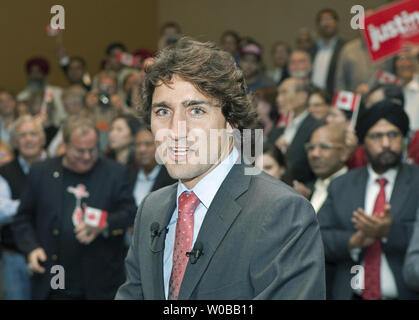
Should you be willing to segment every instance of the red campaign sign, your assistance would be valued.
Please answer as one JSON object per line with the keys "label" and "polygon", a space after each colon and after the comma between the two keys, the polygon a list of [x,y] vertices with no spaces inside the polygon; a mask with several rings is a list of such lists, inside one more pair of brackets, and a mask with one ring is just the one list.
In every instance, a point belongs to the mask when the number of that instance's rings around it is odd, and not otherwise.
{"label": "red campaign sign", "polygon": [[365,24],[364,35],[370,55],[371,60],[374,62],[384,59],[401,51],[406,43],[419,43],[419,0],[407,0],[386,6],[374,13],[365,17]]}

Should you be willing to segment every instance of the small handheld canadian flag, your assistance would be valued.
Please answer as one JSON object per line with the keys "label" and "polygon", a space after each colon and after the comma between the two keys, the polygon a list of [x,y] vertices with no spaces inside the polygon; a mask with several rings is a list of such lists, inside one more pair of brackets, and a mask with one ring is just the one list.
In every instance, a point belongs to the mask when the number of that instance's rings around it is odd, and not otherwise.
{"label": "small handheld canadian flag", "polygon": [[332,106],[338,107],[340,109],[354,112],[359,106],[361,99],[361,95],[348,91],[337,91],[334,96],[332,104]]}
{"label": "small handheld canadian flag", "polygon": [[375,82],[382,84],[393,84],[398,85],[400,84],[400,80],[398,77],[391,73],[381,70],[377,72],[375,76]]}
{"label": "small handheld canadian flag", "polygon": [[108,213],[106,211],[86,206],[84,208],[84,222],[89,226],[98,228],[102,228],[106,225],[107,217]]}
{"label": "small handheld canadian flag", "polygon": [[336,107],[342,110],[348,111],[352,112],[351,126],[354,127],[356,123],[359,111],[360,104],[361,100],[361,95],[359,94],[348,91],[337,91],[334,96],[332,104],[333,107]]}
{"label": "small handheld canadian flag", "polygon": [[61,31],[61,29],[58,29],[52,28],[50,24],[49,24],[45,27],[45,31],[47,35],[47,36],[52,37],[54,37],[58,35]]}
{"label": "small handheld canadian flag", "polygon": [[120,63],[129,67],[137,67],[139,62],[139,58],[128,53],[124,52],[119,52],[117,58]]}

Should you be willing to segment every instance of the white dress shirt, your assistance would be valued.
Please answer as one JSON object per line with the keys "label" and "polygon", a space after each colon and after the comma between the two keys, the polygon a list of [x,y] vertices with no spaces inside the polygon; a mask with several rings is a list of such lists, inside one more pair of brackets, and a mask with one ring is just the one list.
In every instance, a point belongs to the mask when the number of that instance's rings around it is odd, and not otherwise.
{"label": "white dress shirt", "polygon": [[279,83],[279,82],[281,79],[283,72],[283,68],[282,68],[277,67],[272,69],[267,72],[267,75],[271,80],[275,82],[275,84]]}
{"label": "white dress shirt", "polygon": [[[369,177],[367,183],[366,189],[365,206],[364,210],[367,215],[371,216],[374,208],[376,199],[380,190],[380,186],[376,180],[380,178],[384,178],[388,181],[385,187],[386,202],[390,203],[391,195],[393,191],[398,169],[391,169],[379,176],[368,164],[368,169]],[[382,250],[380,270],[380,277],[382,297],[386,299],[393,299],[398,297],[398,291],[394,276],[383,251]],[[355,261],[361,250],[359,248],[351,249],[351,256]],[[364,287],[364,279],[362,276],[359,280],[360,287]],[[354,290],[358,295],[362,295],[362,290]],[[382,237],[381,242],[384,243],[388,240]],[[364,261],[362,261],[362,266],[364,266]]]}
{"label": "white dress shirt", "polygon": [[286,128],[284,132],[285,142],[289,145],[291,144],[298,130],[302,123],[306,118],[309,114],[309,112],[310,111],[306,110],[298,116],[292,119],[289,124]]}
{"label": "white dress shirt", "polygon": [[164,257],[164,264],[163,268],[164,276],[164,286],[166,300],[168,297],[169,284],[173,263],[173,254],[176,229],[176,224],[178,216],[178,197],[185,191],[189,192],[193,191],[200,201],[200,203],[194,213],[194,223],[193,238],[191,248],[193,247],[198,235],[208,209],[217,192],[224,180],[239,157],[239,154],[236,148],[233,148],[232,152],[218,165],[210,172],[205,176],[190,190],[180,181],[179,182],[177,188],[176,208],[175,208],[168,226],[169,231],[168,232],[165,240]]}
{"label": "white dress shirt", "polygon": [[136,203],[137,207],[141,204],[142,200],[150,193],[157,177],[160,172],[161,168],[161,165],[156,165],[153,169],[149,174],[148,177],[145,173],[143,169],[138,170],[137,178],[133,193]]}
{"label": "white dress shirt", "polygon": [[314,190],[311,198],[310,201],[317,214],[318,212],[322,206],[328,195],[328,188],[331,181],[340,176],[344,174],[348,171],[348,168],[345,166],[324,180],[319,178],[316,181],[314,185]]}
{"label": "white dress shirt", "polygon": [[413,131],[419,130],[419,74],[416,74],[412,80],[408,83],[404,89],[404,93],[405,103],[404,108],[409,118],[410,125],[410,129]]}
{"label": "white dress shirt", "polygon": [[331,39],[326,46],[323,40],[319,40],[317,47],[318,47],[316,55],[313,62],[312,83],[316,86],[323,89],[327,88],[327,79],[331,61],[335,47],[337,42],[337,37]]}

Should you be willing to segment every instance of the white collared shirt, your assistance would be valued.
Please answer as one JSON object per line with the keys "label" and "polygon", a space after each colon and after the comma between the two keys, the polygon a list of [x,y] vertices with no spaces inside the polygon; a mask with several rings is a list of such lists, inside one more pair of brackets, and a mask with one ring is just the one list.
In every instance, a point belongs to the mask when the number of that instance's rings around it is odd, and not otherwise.
{"label": "white collared shirt", "polygon": [[286,128],[284,132],[285,142],[289,145],[291,144],[298,130],[302,123],[306,118],[309,114],[309,112],[310,111],[306,110],[298,116],[292,119],[289,124]]}
{"label": "white collared shirt", "polygon": [[[365,205],[364,209],[367,215],[371,216],[374,208],[376,199],[380,190],[380,186],[376,180],[380,178],[384,178],[388,181],[385,187],[386,202],[390,203],[391,195],[393,191],[398,170],[394,168],[387,170],[383,175],[379,175],[372,169],[371,165],[368,165],[368,172],[369,176],[366,187]],[[382,250],[380,272],[380,277],[382,297],[387,298],[391,298],[393,299],[398,297],[398,291],[394,276],[383,251]],[[354,248],[351,252],[352,257],[356,259],[361,250],[358,248]],[[364,278],[360,277],[360,287],[364,287]],[[361,290],[355,290],[358,295],[362,294]],[[381,242],[384,243],[388,240],[382,237]],[[364,266],[364,261],[362,261],[362,266]]]}
{"label": "white collared shirt", "polygon": [[315,57],[313,62],[312,83],[316,86],[323,89],[327,88],[327,79],[331,61],[335,47],[337,42],[337,37],[331,39],[327,45],[324,44],[323,40],[318,41],[318,49]]}
{"label": "white collared shirt", "polygon": [[141,204],[142,200],[150,193],[154,185],[156,179],[161,169],[161,165],[156,165],[147,177],[143,169],[140,169],[138,172],[136,181],[133,193],[137,207]]}
{"label": "white collared shirt", "polygon": [[281,79],[283,72],[283,68],[275,67],[275,68],[270,70],[267,74],[270,79],[276,83],[278,83]]}
{"label": "white collared shirt", "polygon": [[419,130],[419,74],[416,74],[410,82],[406,86],[404,89],[404,93],[405,103],[404,108],[409,118],[410,125],[410,129],[413,131]]}
{"label": "white collared shirt", "polygon": [[168,294],[170,278],[173,265],[173,255],[177,220],[178,216],[178,197],[185,191],[189,192],[193,191],[200,201],[200,203],[194,213],[194,225],[193,238],[191,248],[193,247],[198,235],[208,209],[220,187],[226,177],[239,157],[238,149],[234,148],[224,160],[205,176],[190,190],[180,181],[178,182],[177,191],[176,206],[168,226],[169,230],[165,239],[164,260],[163,272],[164,274],[164,286],[166,299],[168,298]]}
{"label": "white collared shirt", "polygon": [[314,190],[311,198],[310,201],[317,214],[318,212],[322,206],[328,195],[328,187],[331,181],[340,176],[344,174],[348,171],[348,168],[345,166],[333,174],[329,177],[323,180],[319,178],[316,181],[314,185]]}

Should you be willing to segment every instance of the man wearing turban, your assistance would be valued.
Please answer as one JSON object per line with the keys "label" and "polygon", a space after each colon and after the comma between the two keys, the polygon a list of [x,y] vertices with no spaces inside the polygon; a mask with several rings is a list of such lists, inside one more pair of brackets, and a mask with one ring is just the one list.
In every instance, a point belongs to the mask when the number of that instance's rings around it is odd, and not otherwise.
{"label": "man wearing turban", "polygon": [[391,299],[418,299],[419,295],[407,288],[402,276],[403,261],[413,229],[413,223],[419,203],[417,188],[419,184],[419,167],[402,163],[404,139],[409,130],[409,120],[403,108],[398,104],[390,100],[385,100],[375,104],[360,117],[357,126],[357,132],[360,142],[364,144],[369,163],[366,167],[357,168],[335,179],[329,186],[328,197],[318,214],[325,251],[326,260],[337,265],[332,283],[326,284],[331,287],[333,299],[359,299],[368,300]]}

